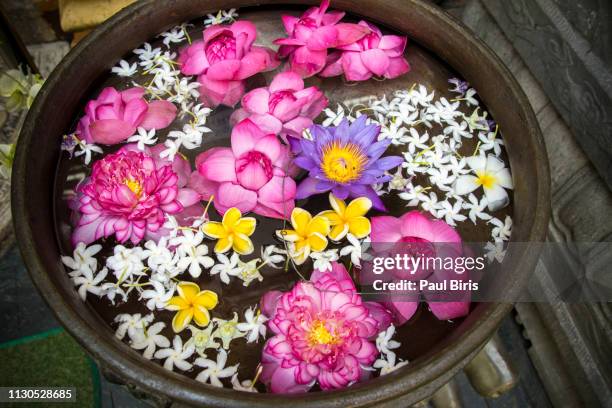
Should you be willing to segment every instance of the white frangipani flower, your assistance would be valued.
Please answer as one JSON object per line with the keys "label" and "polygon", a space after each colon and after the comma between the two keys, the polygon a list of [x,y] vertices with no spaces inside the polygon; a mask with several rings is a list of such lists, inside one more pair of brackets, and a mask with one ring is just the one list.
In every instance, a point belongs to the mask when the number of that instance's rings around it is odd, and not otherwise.
{"label": "white frangipani flower", "polygon": [[75,276],[71,278],[72,281],[75,286],[79,286],[78,293],[81,299],[85,301],[88,292],[93,294],[99,297],[103,294],[103,289],[99,286],[106,276],[108,272],[107,268],[104,268],[94,276],[94,272],[87,267],[79,270],[80,274],[79,276]]}
{"label": "white frangipani flower", "polygon": [[194,353],[194,346],[190,345],[190,346],[183,347],[183,343],[181,337],[176,334],[172,343],[172,347],[161,349],[154,353],[154,358],[159,359],[165,359],[163,367],[172,372],[175,366],[182,371],[187,371],[192,368],[192,364],[187,361]]}
{"label": "white frangipani flower", "polygon": [[73,256],[62,256],[61,259],[64,264],[73,271],[81,271],[87,269],[91,271],[97,270],[97,261],[95,256],[102,248],[100,244],[95,244],[88,247],[83,242],[79,242],[73,252]]}
{"label": "white frangipani flower", "polygon": [[131,347],[137,350],[144,350],[143,355],[146,359],[152,359],[157,347],[164,348],[170,347],[170,343],[169,339],[160,333],[165,328],[165,323],[161,322],[157,322],[149,326],[144,332],[144,336],[136,341],[131,342]]}
{"label": "white frangipani flower", "polygon": [[223,254],[220,253],[215,255],[220,263],[213,265],[210,271],[210,275],[214,275],[219,274],[221,281],[226,284],[229,284],[231,276],[237,276],[240,272],[240,267],[238,266],[239,260],[239,256],[237,253],[233,253],[230,258]]}
{"label": "white frangipani flower", "polygon": [[137,69],[137,65],[138,64],[134,63],[130,65],[128,61],[123,60],[119,60],[119,65],[112,68],[111,72],[121,77],[130,77],[137,73]]}
{"label": "white frangipani flower", "polygon": [[246,310],[244,314],[245,322],[237,323],[239,324],[235,327],[240,331],[248,334],[246,338],[247,343],[259,342],[258,341],[260,335],[265,339],[266,331],[266,324],[268,318],[262,314],[258,309],[255,313],[256,307],[251,307]]}
{"label": "white frangipani flower", "polygon": [[129,142],[133,142],[137,143],[137,148],[142,151],[145,151],[145,146],[157,144],[157,137],[155,136],[156,132],[154,128],[148,131],[142,127],[138,127],[137,134],[131,136],[126,140]]}
{"label": "white frangipani flower", "polygon": [[487,200],[487,204],[490,211],[496,211],[506,206],[509,202],[509,198],[505,189],[513,189],[512,179],[509,171],[501,160],[492,155],[485,156],[480,155],[466,158],[466,162],[475,175],[463,175],[457,178],[454,188],[456,194],[463,195],[470,193],[482,186]]}
{"label": "white frangipani flower", "polygon": [[231,377],[236,374],[239,364],[227,367],[225,367],[228,355],[225,350],[220,350],[215,361],[200,357],[195,360],[195,366],[206,368],[197,375],[196,380],[205,383],[209,383],[214,386],[219,387],[224,387],[220,379]]}
{"label": "white frangipani flower", "polygon": [[339,260],[338,249],[331,249],[326,251],[320,252],[310,252],[310,258],[313,259],[313,268],[324,272],[332,270],[332,262]]}

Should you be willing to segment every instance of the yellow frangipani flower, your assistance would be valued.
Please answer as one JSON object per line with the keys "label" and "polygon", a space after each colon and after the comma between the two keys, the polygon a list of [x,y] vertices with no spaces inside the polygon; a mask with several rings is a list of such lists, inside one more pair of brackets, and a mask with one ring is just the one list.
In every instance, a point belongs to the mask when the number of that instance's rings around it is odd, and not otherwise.
{"label": "yellow frangipani flower", "polygon": [[360,239],[365,237],[371,233],[371,225],[369,219],[364,216],[372,208],[372,203],[370,199],[366,197],[360,197],[352,200],[347,206],[344,201],[337,198],[330,192],[329,200],[333,210],[323,211],[320,215],[328,219],[332,228],[329,234],[330,238],[335,241],[339,241],[349,233]]}
{"label": "yellow frangipani flower", "polygon": [[282,239],[288,242],[291,250],[293,259],[296,264],[302,264],[308,257],[311,251],[318,252],[322,251],[328,246],[328,241],[326,237],[329,233],[331,227],[328,219],[319,214],[314,217],[306,210],[299,208],[294,208],[291,215],[291,222],[293,229],[278,230],[276,233]]}
{"label": "yellow frangipani flower", "polygon": [[208,325],[210,321],[209,309],[211,310],[218,304],[218,297],[215,292],[208,290],[201,290],[197,284],[192,282],[180,282],[177,286],[178,295],[171,298],[166,305],[166,309],[172,311],[177,311],[172,322],[172,326],[175,333],[178,333],[187,327],[192,320],[200,327],[204,327]]}
{"label": "yellow frangipani flower", "polygon": [[208,236],[214,239],[218,239],[214,249],[215,253],[224,253],[232,249],[237,253],[241,255],[247,255],[252,253],[254,249],[253,244],[249,237],[254,233],[256,225],[256,220],[252,217],[243,217],[239,209],[232,207],[226,211],[221,222],[216,222],[210,221],[202,226],[202,231]]}

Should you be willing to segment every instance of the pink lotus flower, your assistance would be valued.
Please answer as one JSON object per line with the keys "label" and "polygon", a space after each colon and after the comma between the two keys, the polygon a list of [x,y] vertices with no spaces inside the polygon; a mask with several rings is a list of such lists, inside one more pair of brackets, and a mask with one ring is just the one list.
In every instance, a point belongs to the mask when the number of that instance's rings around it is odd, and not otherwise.
{"label": "pink lotus flower", "polygon": [[145,89],[139,88],[131,88],[120,92],[112,87],[107,87],[100,94],[97,99],[90,100],[85,107],[85,114],[80,120],[77,126],[77,132],[80,138],[88,143],[115,144],[123,141],[134,134],[139,126],[148,130],[165,128],[173,121],[176,116],[177,109],[171,102],[161,100],[146,102],[143,97]]}
{"label": "pink lotus flower", "polygon": [[288,148],[282,144],[274,134],[266,134],[249,119],[245,119],[233,128],[231,136],[231,148],[223,147],[215,147],[200,154],[196,159],[197,171],[192,174],[190,183],[192,187],[206,199],[214,195],[214,206],[221,215],[231,207],[237,207],[243,214],[251,211],[264,216],[276,218],[288,218],[293,209],[296,187],[295,182],[288,174],[293,170],[290,166]]}
{"label": "pink lotus flower", "polygon": [[310,8],[299,18],[287,15],[281,16],[286,31],[289,37],[275,40],[275,44],[281,45],[278,53],[281,58],[289,57],[291,70],[299,74],[303,77],[309,77],[319,72],[324,68],[327,58],[327,49],[350,45],[369,33],[369,29],[360,25],[348,23],[339,23],[340,19],[344,16],[343,12],[325,12],[329,6],[329,0],[324,0],[319,7]]}
{"label": "pink lotus flower", "polygon": [[394,35],[383,35],[377,27],[365,21],[359,21],[359,25],[370,30],[370,33],[354,43],[339,47],[340,50],[329,55],[326,66],[319,75],[325,77],[335,76],[343,73],[348,81],[361,81],[369,79],[374,75],[391,79],[406,73],[411,69],[403,54],[408,38]]}
{"label": "pink lotus flower", "polygon": [[[461,238],[457,232],[442,220],[431,220],[417,210],[406,213],[399,218],[388,216],[378,216],[371,219],[372,230],[371,235],[372,246],[376,251],[376,244],[389,244],[398,243],[396,250],[406,250],[408,246],[403,244],[410,244],[415,256],[423,255],[444,258],[448,256],[458,256],[462,253]],[[434,315],[440,320],[448,320],[466,315],[469,311],[470,300],[462,301],[442,302],[429,300],[428,305]],[[394,313],[396,323],[400,325],[409,320],[417,310],[419,302],[415,301],[392,301],[384,304]],[[433,282],[448,278],[450,273],[454,279],[460,279],[464,277],[448,270],[434,271],[420,269],[412,276],[397,276],[398,279],[428,279]],[[429,299],[431,294],[424,292],[425,298]]]}
{"label": "pink lotus flower", "polygon": [[114,154],[109,154],[94,164],[90,177],[77,187],[77,197],[72,206],[80,215],[72,237],[73,245],[82,242],[88,244],[100,238],[115,235],[119,242],[130,241],[136,244],[145,237],[154,239],[165,222],[166,214],[177,214],[200,203],[200,195],[192,189],[182,187],[188,182],[189,164],[183,158],[176,158],[172,163],[158,157],[156,151],[163,147],[156,147],[143,153],[133,145],[127,145]]}
{"label": "pink lotus flower", "polygon": [[291,291],[284,293],[273,291],[266,294],[261,300],[261,309],[269,318],[268,327],[275,335],[267,341],[264,347],[261,361],[263,369],[261,379],[272,393],[290,393],[307,392],[317,381],[323,390],[345,387],[353,383],[367,378],[371,373],[363,368],[372,365],[378,354],[376,347],[370,340],[379,332],[380,326],[362,300],[344,266],[338,263],[333,263],[331,272],[314,271],[309,282],[298,282]]}
{"label": "pink lotus flower", "polygon": [[253,23],[246,21],[238,21],[228,26],[220,25],[214,25],[205,29],[203,33],[203,40],[196,41],[180,53],[178,61],[181,65],[181,72],[186,75],[199,75],[198,82],[202,85],[200,94],[202,101],[206,106],[215,107],[221,104],[233,107],[240,100],[245,90],[244,80],[260,72],[270,70],[278,66],[279,62],[273,51],[267,48],[252,45],[257,35],[256,28]]}
{"label": "pink lotus flower", "polygon": [[328,104],[328,100],[317,87],[309,87],[305,89],[303,80],[298,74],[290,71],[277,74],[269,86],[255,89],[247,93],[242,99],[242,108],[235,111],[229,120],[232,125],[248,117],[263,130],[267,132],[278,134],[286,140],[286,136],[301,137],[304,129],[312,125],[313,121]]}

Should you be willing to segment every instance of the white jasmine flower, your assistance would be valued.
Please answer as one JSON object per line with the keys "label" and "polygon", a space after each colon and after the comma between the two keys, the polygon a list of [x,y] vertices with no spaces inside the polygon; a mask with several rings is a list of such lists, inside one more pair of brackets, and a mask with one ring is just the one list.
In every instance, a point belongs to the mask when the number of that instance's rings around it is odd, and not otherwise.
{"label": "white jasmine flower", "polygon": [[172,252],[167,247],[167,237],[161,237],[158,242],[151,240],[147,241],[144,245],[145,250],[142,253],[143,258],[147,258],[147,264],[153,271],[161,273],[174,269],[177,259]]}
{"label": "white jasmine flower", "polygon": [[479,132],[478,137],[481,142],[480,149],[483,151],[487,151],[492,150],[496,156],[501,156],[501,149],[504,144],[503,139],[497,137],[497,131],[493,132]]}
{"label": "white jasmine flower", "polygon": [[445,191],[451,191],[452,189],[451,184],[455,181],[456,177],[453,173],[449,174],[449,168],[444,166],[442,167],[434,167],[429,169],[426,173],[430,176],[429,180],[431,184],[437,186],[440,190]]}
{"label": "white jasmine flower", "polygon": [[150,69],[154,65],[154,61],[161,53],[161,48],[154,48],[148,43],[144,43],[142,48],[134,49],[133,53],[137,55],[140,61],[140,65],[146,69]]}
{"label": "white jasmine flower", "polygon": [[129,314],[120,314],[115,317],[114,322],[119,323],[119,325],[115,333],[116,337],[121,340],[125,337],[126,333],[132,341],[140,341],[144,336],[144,332],[147,326],[152,322],[154,317],[153,314],[149,314],[143,317],[140,313],[131,315]]}
{"label": "white jasmine flower", "polygon": [[426,108],[430,105],[434,97],[434,92],[428,93],[426,87],[421,84],[418,86],[418,90],[414,89],[410,90],[407,97],[411,104],[415,106],[419,105]]}
{"label": "white jasmine flower", "polygon": [[506,241],[510,239],[512,228],[512,219],[510,216],[506,216],[505,220],[503,222],[497,218],[493,218],[488,222],[495,226],[491,232],[493,237],[495,241]]}
{"label": "white jasmine flower", "polygon": [[450,103],[446,98],[442,97],[437,101],[434,104],[430,105],[427,112],[431,114],[434,121],[438,123],[451,123],[455,122],[454,117],[462,115],[457,109],[459,108],[460,102],[456,102]]}
{"label": "white jasmine flower", "polygon": [[154,358],[159,359],[165,359],[163,367],[172,372],[175,366],[182,371],[190,370],[192,368],[192,364],[186,361],[188,359],[194,354],[194,346],[189,346],[183,347],[183,343],[181,337],[176,334],[173,340],[172,347],[161,349],[154,354]]}
{"label": "white jasmine flower", "polygon": [[339,260],[338,249],[331,249],[323,252],[311,252],[310,255],[311,259],[313,259],[313,268],[324,272],[332,270],[332,262]]}
{"label": "white jasmine flower", "polygon": [[464,202],[463,208],[469,210],[468,216],[475,225],[478,219],[489,220],[493,217],[484,211],[487,206],[487,201],[486,197],[481,197],[483,198],[479,202],[476,196],[471,192],[468,197],[468,202]]}
{"label": "white jasmine flower", "polygon": [[399,198],[403,200],[408,201],[407,206],[415,207],[419,205],[421,199],[422,193],[425,190],[421,186],[415,187],[410,182],[405,188],[404,192],[398,194]]}
{"label": "white jasmine flower", "polygon": [[485,254],[490,264],[494,259],[499,263],[501,263],[505,257],[506,252],[504,248],[504,241],[496,241],[494,242],[489,242],[485,245],[484,250],[485,250]]}
{"label": "white jasmine flower", "polygon": [[388,184],[389,191],[394,190],[404,191],[410,183],[411,178],[405,178],[403,174],[403,167],[398,165],[397,171],[393,174],[391,179]]}
{"label": "white jasmine flower", "polygon": [[197,375],[196,380],[205,383],[209,383],[214,386],[219,387],[224,387],[220,379],[230,377],[237,373],[237,371],[239,364],[228,367],[226,367],[228,353],[224,350],[220,350],[215,361],[214,361],[200,357],[196,359],[195,364],[197,366],[206,368]]}
{"label": "white jasmine flower", "polygon": [[195,278],[199,277],[202,271],[201,266],[205,268],[210,268],[214,263],[213,259],[207,255],[208,253],[208,246],[200,244],[203,242],[204,235],[202,231],[194,232],[190,230],[183,230],[182,236],[178,236],[172,239],[172,245],[178,245],[177,252],[179,254],[180,258],[177,264],[178,268],[183,271],[188,268],[190,275]]}
{"label": "white jasmine flower", "polygon": [[164,38],[163,43],[169,48],[171,43],[180,43],[186,39],[185,34],[184,28],[181,26],[177,26],[168,31],[159,35]]}
{"label": "white jasmine flower", "polygon": [[274,245],[269,245],[261,248],[261,257],[264,264],[268,265],[273,268],[278,269],[282,267],[276,265],[285,261],[286,251],[278,248]]}
{"label": "white jasmine flower", "polygon": [[448,225],[452,226],[456,226],[456,221],[462,222],[468,218],[464,215],[460,214],[461,209],[462,211],[463,200],[458,198],[452,206],[448,200],[439,202],[439,208],[436,214],[436,218],[443,218]]}
{"label": "white jasmine flower", "polygon": [[382,376],[390,373],[408,364],[408,361],[401,361],[396,364],[396,357],[395,353],[391,353],[386,356],[386,359],[378,359],[374,362],[373,367],[379,369],[380,369],[380,375]]}
{"label": "white jasmine flower", "polygon": [[136,142],[138,150],[144,151],[146,145],[153,145],[157,143],[157,138],[155,135],[156,132],[155,129],[147,130],[141,127],[137,129],[138,134],[131,136],[126,140],[129,142]]}
{"label": "white jasmine flower", "polygon": [[123,60],[119,60],[119,65],[112,68],[111,72],[116,74],[121,77],[130,77],[134,75],[137,71],[137,64],[135,63],[134,62],[131,66],[127,61]]}
{"label": "white jasmine flower", "polygon": [[338,103],[336,112],[335,112],[328,108],[324,109],[323,113],[326,115],[326,119],[323,119],[322,126],[338,126],[346,114],[344,108]]}
{"label": "white jasmine flower", "polygon": [[232,340],[237,338],[244,337],[246,333],[241,332],[237,327],[238,323],[238,316],[235,311],[232,320],[226,320],[218,318],[213,318],[213,322],[217,324],[217,328],[213,334],[213,338],[219,338],[222,342],[222,347],[225,349],[229,349],[229,345]]}
{"label": "white jasmine flower", "polygon": [[408,145],[408,151],[412,154],[414,154],[417,148],[422,150],[428,148],[427,143],[429,139],[429,135],[426,131],[421,137],[415,129],[411,127],[409,131],[410,136],[406,136],[405,141]]}
{"label": "white jasmine flower", "polygon": [[77,157],[84,156],[84,164],[87,165],[91,162],[92,154],[95,153],[101,154],[104,151],[100,147],[94,144],[90,144],[82,140],[78,140],[77,145],[79,150],[74,153],[74,156]]}
{"label": "white jasmine flower", "polygon": [[351,263],[357,267],[361,267],[362,252],[368,246],[369,236],[364,239],[363,243],[352,234],[348,233],[346,237],[350,244],[344,247],[340,251],[340,256],[345,256],[350,255]]}
{"label": "white jasmine flower", "polygon": [[204,23],[205,28],[206,27],[213,25],[221,24],[225,21],[221,10],[220,9],[216,15],[211,14],[207,14],[206,18],[203,23]]}
{"label": "white jasmine flower", "polygon": [[104,268],[94,276],[93,271],[87,267],[79,270],[81,275],[70,278],[75,286],[79,286],[78,293],[81,299],[85,301],[88,292],[100,297],[103,293],[102,288],[98,285],[106,278],[108,270]]}
{"label": "white jasmine flower", "polygon": [[252,380],[247,380],[239,381],[237,373],[232,376],[231,382],[232,386],[232,388],[235,390],[246,392],[250,392],[257,393],[258,391],[254,386],[254,384]]}
{"label": "white jasmine flower", "polygon": [[108,258],[106,262],[107,267],[112,270],[119,284],[127,279],[131,279],[134,275],[139,276],[144,275],[144,266],[141,260],[145,259],[142,248],[138,247],[131,248],[127,248],[122,245],[116,245],[114,248],[114,255]]}
{"label": "white jasmine flower", "polygon": [[167,158],[167,160],[172,161],[177,153],[178,153],[180,146],[180,142],[173,140],[167,139],[164,143],[165,148],[161,153],[160,151],[159,157],[163,159],[163,158]]}
{"label": "white jasmine flower", "polygon": [[222,282],[229,285],[230,280],[230,276],[237,276],[240,271],[238,264],[239,260],[239,256],[237,253],[233,253],[229,259],[225,254],[221,254],[216,254],[217,258],[220,263],[216,264],[212,267],[210,271],[210,275],[214,275],[219,274]]}
{"label": "white jasmine flower", "polygon": [[204,329],[200,329],[192,325],[189,325],[188,328],[191,332],[191,338],[184,344],[187,346],[193,346],[199,355],[205,357],[205,350],[211,348],[215,350],[219,350],[220,344],[215,341],[212,332],[214,328],[214,324],[210,324]]}
{"label": "white jasmine flower", "polygon": [[235,21],[238,17],[239,16],[235,8],[232,8],[228,10],[221,10],[222,18],[225,19],[223,20],[228,22]]}
{"label": "white jasmine flower", "polygon": [[452,122],[447,126],[443,130],[444,135],[451,135],[456,142],[460,142],[462,138],[471,138],[474,136],[470,132],[468,127],[468,123],[462,120],[460,124],[456,122]]}
{"label": "white jasmine flower", "polygon": [[392,119],[393,123],[400,125],[410,126],[418,119],[419,111],[413,106],[409,104],[402,104],[398,106],[398,110],[396,111],[389,112],[389,115]]}
{"label": "white jasmine flower", "polygon": [[172,238],[176,237],[179,231],[180,226],[178,222],[175,217],[169,214],[166,214],[166,220],[163,226],[166,230],[167,228],[168,232],[167,238]]}
{"label": "white jasmine flower", "polygon": [[480,116],[478,112],[480,108],[478,106],[466,120],[470,131],[480,130],[481,131],[490,131],[487,123],[487,117],[488,113],[485,111],[483,112],[483,116]]}
{"label": "white jasmine flower", "polygon": [[150,280],[149,284],[154,288],[150,289],[143,290],[140,295],[140,299],[144,299],[147,300],[146,305],[149,310],[161,309],[165,309],[166,304],[174,294],[175,289],[175,285],[173,283],[168,290],[161,282],[154,280]]}
{"label": "white jasmine flower", "polygon": [[137,341],[131,342],[131,347],[137,350],[141,350],[144,349],[143,356],[147,359],[152,359],[157,347],[166,348],[170,347],[170,340],[160,333],[166,325],[162,322],[158,322],[149,326],[144,332],[144,336]]}
{"label": "white jasmine flower", "polygon": [[128,295],[118,284],[111,282],[107,282],[101,285],[102,291],[101,296],[106,297],[110,301],[112,305],[115,305],[115,297],[120,296],[123,302],[127,301]]}
{"label": "white jasmine flower", "polygon": [[474,106],[478,106],[479,104],[478,100],[474,97],[477,93],[475,89],[471,88],[469,88],[466,92],[463,98],[467,103],[469,105]]}
{"label": "white jasmine flower", "polygon": [[454,188],[456,194],[463,195],[470,193],[478,188],[482,186],[487,200],[489,210],[494,211],[498,210],[506,206],[509,202],[508,193],[504,190],[513,188],[512,178],[509,171],[505,166],[504,162],[492,155],[485,156],[480,155],[466,158],[466,162],[475,175],[463,175],[457,178]]}
{"label": "white jasmine flower", "polygon": [[391,354],[396,354],[391,350],[397,349],[402,344],[397,341],[391,339],[394,336],[396,328],[392,323],[386,330],[379,333],[376,339],[376,346],[379,352],[386,355]]}
{"label": "white jasmine flower", "polygon": [[255,311],[256,307],[250,308],[246,310],[244,315],[245,321],[238,324],[236,328],[240,331],[248,334],[246,338],[247,343],[257,342],[260,335],[265,339],[266,331],[266,324],[268,318],[262,314],[258,309],[256,314]]}
{"label": "white jasmine flower", "polygon": [[435,192],[430,192],[428,195],[423,193],[419,193],[418,196],[422,209],[429,212],[434,216],[438,208],[438,200],[437,196]]}
{"label": "white jasmine flower", "polygon": [[238,261],[238,268],[239,266],[237,277],[243,281],[243,286],[248,287],[253,280],[263,281],[263,276],[259,273],[259,268],[264,265],[257,266],[257,263],[261,260],[257,259],[254,259],[248,262]]}
{"label": "white jasmine flower", "polygon": [[62,256],[61,259],[64,264],[73,271],[81,271],[87,269],[91,271],[97,270],[97,261],[95,256],[102,248],[100,244],[95,244],[88,247],[83,242],[79,242],[73,252],[73,256]]}

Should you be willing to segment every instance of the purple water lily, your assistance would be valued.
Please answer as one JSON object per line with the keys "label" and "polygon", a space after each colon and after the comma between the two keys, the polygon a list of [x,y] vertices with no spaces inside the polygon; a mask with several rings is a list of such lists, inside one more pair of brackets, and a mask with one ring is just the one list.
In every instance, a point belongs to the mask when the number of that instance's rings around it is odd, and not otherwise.
{"label": "purple water lily", "polygon": [[366,125],[367,116],[362,115],[351,124],[345,119],[336,127],[327,127],[315,125],[309,128],[314,140],[289,138],[292,150],[296,156],[294,164],[309,172],[308,177],[297,187],[296,198],[301,199],[317,194],[324,193],[331,190],[336,197],[343,200],[349,197],[368,197],[372,202],[375,209],[386,211],[385,207],[372,185],[388,181],[392,178],[384,172],[400,165],[403,161],[403,157],[395,156],[381,157],[389,145],[391,140],[376,141],[380,130],[380,126],[374,125]]}

